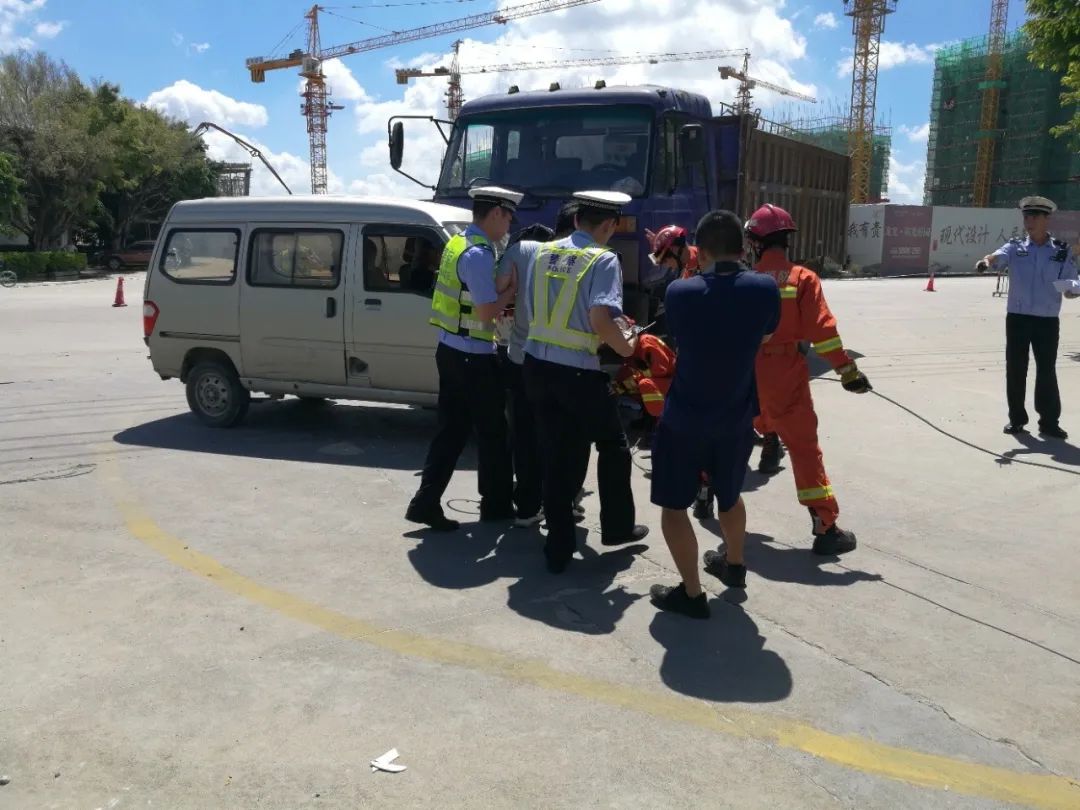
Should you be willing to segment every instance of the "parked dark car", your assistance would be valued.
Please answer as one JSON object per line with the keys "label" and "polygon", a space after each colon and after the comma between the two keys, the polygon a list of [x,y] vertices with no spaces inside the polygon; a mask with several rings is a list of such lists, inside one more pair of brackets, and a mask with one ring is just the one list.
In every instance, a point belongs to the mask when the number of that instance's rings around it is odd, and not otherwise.
{"label": "parked dark car", "polygon": [[111,270],[116,271],[126,267],[144,267],[149,265],[155,244],[155,240],[145,240],[135,242],[122,249],[103,253],[99,261]]}

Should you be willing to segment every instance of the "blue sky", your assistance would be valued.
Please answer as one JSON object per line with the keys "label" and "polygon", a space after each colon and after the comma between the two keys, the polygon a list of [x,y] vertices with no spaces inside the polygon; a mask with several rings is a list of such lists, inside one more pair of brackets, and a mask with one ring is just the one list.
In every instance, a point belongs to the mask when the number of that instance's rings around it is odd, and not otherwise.
{"label": "blue sky", "polygon": [[[0,0],[0,49],[39,48],[66,62],[85,78],[117,82],[127,96],[191,121],[215,120],[262,147],[295,190],[307,191],[307,137],[299,110],[298,78],[292,70],[269,74],[264,84],[251,84],[243,59],[302,46],[305,3],[292,0],[189,0],[184,4],[147,0]],[[851,25],[841,0],[770,2],[761,0],[602,0],[596,4],[466,33],[463,64],[481,64],[622,53],[685,51],[750,47],[752,75],[816,95],[820,104],[807,106],[762,91],[755,101],[767,113],[835,115],[850,97]],[[418,194],[421,190],[388,170],[385,152],[385,119],[395,113],[442,114],[443,79],[421,79],[404,88],[395,83],[392,67],[398,64],[445,65],[453,35],[328,62],[326,70],[338,101],[347,107],[332,118],[328,149],[333,191]],[[887,18],[877,99],[878,112],[894,129],[890,196],[897,201],[920,201],[935,46],[987,32],[990,0],[899,0],[897,11]],[[710,61],[666,65],[464,77],[466,97],[504,91],[510,83],[539,88],[558,78],[566,87],[604,77],[609,83],[651,81],[707,93],[714,101],[729,100],[736,87],[720,80]],[[328,7],[321,16],[324,46],[491,10],[495,0],[465,0],[380,8],[407,0],[370,0]],[[433,176],[439,143],[432,133],[410,131],[406,165],[425,177]],[[211,152],[221,158],[240,159],[232,144],[210,136]],[[1024,0],[1010,0],[1010,30],[1024,21]],[[257,170],[254,180],[257,193],[274,193],[273,180]],[[273,48],[296,27],[295,35],[274,52]],[[504,7],[522,0],[501,0]]]}

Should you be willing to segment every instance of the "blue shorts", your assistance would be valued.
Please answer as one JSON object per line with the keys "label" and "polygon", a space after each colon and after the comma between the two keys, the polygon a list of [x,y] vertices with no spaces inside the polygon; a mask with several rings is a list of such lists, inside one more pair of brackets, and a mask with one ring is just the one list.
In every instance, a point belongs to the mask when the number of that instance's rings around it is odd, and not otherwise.
{"label": "blue shorts", "polygon": [[663,508],[682,510],[690,507],[701,485],[701,472],[707,473],[721,511],[728,511],[738,503],[753,445],[753,434],[749,423],[733,431],[717,435],[702,435],[696,431],[680,431],[667,425],[661,420],[654,435],[652,457],[651,502]]}

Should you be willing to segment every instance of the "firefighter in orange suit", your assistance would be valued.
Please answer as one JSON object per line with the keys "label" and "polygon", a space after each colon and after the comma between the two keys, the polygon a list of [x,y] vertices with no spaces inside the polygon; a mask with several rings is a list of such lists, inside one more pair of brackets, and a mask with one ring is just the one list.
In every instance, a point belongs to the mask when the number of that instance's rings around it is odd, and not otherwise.
{"label": "firefighter in orange suit", "polygon": [[664,407],[664,398],[671,385],[674,373],[676,357],[674,352],[658,337],[648,334],[641,334],[634,352],[617,374],[615,380],[617,392],[631,394],[636,391],[646,412],[654,419],[659,419]]}
{"label": "firefighter in orange suit", "polygon": [[[870,383],[844,349],[834,317],[826,303],[818,276],[810,270],[790,262],[787,251],[789,235],[797,230],[792,217],[781,208],[767,204],[756,210],[744,227],[755,261],[754,270],[774,276],[781,291],[781,321],[769,342],[761,347],[756,362],[756,378],[761,416],[755,427],[761,433],[777,432],[789,451],[799,502],[808,508],[813,519],[814,553],[831,556],[855,549],[856,535],[837,526],[839,507],[825,470],[817,435],[817,420],[811,396],[807,361],[799,349],[799,341],[810,340],[816,352],[839,373],[844,390],[860,394],[872,390]],[[762,455],[771,449],[767,443]]]}

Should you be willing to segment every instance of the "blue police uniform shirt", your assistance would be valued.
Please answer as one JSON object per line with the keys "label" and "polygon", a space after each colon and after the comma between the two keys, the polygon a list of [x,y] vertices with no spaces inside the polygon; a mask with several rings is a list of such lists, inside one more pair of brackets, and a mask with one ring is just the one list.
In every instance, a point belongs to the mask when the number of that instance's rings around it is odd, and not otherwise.
{"label": "blue police uniform shirt", "polygon": [[[472,295],[474,306],[478,304],[493,303],[498,300],[495,281],[495,257],[492,248],[480,246],[470,246],[459,258],[457,268],[458,277]],[[468,336],[451,334],[441,329],[439,342],[464,352],[475,354],[495,354],[496,345],[494,340],[483,340]],[[478,235],[487,241],[487,236],[474,224],[470,224],[464,232],[465,239]]]}
{"label": "blue police uniform shirt", "polygon": [[1007,309],[1008,313],[1047,317],[1058,317],[1063,295],[1053,287],[1053,282],[1060,279],[1077,279],[1078,275],[1076,264],[1069,247],[1051,237],[1042,245],[1036,244],[1029,238],[1011,240],[992,254],[992,265],[995,269],[1007,267],[1009,272],[1009,287]]}
{"label": "blue police uniform shirt", "polygon": [[758,411],[755,371],[755,362],[764,336],[775,331],[780,321],[780,297],[778,285],[771,275],[751,271],[740,264],[724,262],[701,274],[671,283],[664,294],[667,326],[678,348],[674,379],[666,397],[661,421],[676,431],[715,436],[733,434],[746,429]]}
{"label": "blue police uniform shirt", "polygon": [[[595,260],[591,268],[582,281],[567,324],[569,328],[590,333],[594,332],[589,320],[589,310],[594,307],[608,306],[614,318],[622,313],[623,300],[622,289],[622,272],[616,253],[608,251]],[[575,350],[527,339],[524,352],[537,359],[581,369],[600,370],[598,355],[582,350]],[[587,234],[579,230],[567,237],[547,244],[562,248],[584,248],[599,245]],[[536,259],[535,254],[528,270],[525,299],[526,323],[531,322],[533,315],[533,298],[536,279]],[[558,290],[558,284],[550,284],[548,290],[550,306],[553,310]]]}
{"label": "blue police uniform shirt", "polygon": [[522,240],[507,248],[506,252],[499,259],[496,272],[499,277],[509,274],[516,267],[518,285],[515,296],[514,316],[507,346],[507,354],[509,359],[520,366],[524,361],[524,353],[529,323],[525,301],[528,295],[526,280],[527,272],[539,249],[544,243],[528,240]]}

